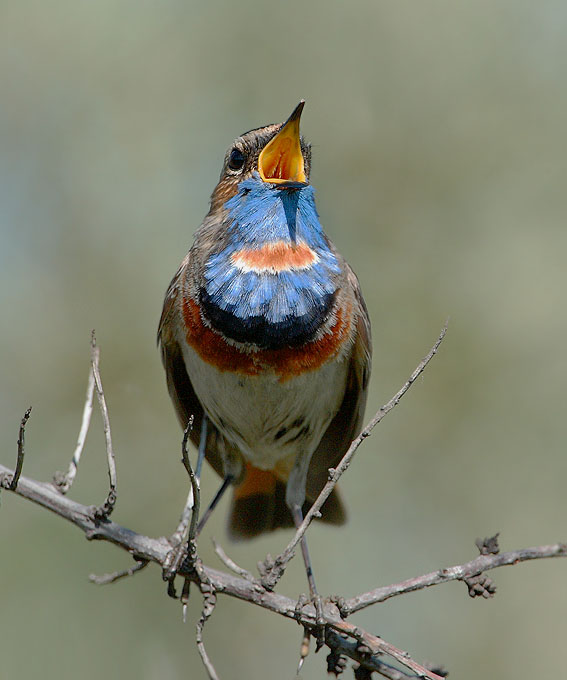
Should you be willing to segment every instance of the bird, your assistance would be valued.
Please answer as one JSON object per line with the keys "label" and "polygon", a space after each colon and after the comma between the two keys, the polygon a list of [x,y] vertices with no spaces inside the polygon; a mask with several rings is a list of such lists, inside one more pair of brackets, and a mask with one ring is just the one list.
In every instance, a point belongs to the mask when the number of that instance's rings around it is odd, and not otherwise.
{"label": "bird", "polygon": [[[336,466],[362,427],[371,367],[371,324],[357,276],[323,231],[315,203],[315,192],[310,182],[311,148],[300,133],[300,119],[305,103],[302,99],[285,122],[257,128],[240,135],[227,150],[218,184],[212,193],[209,210],[194,238],[194,242],[167,289],[157,335],[169,392],[182,428],[192,423],[191,439],[223,481],[210,508],[230,486],[233,490],[228,523],[229,535],[235,539],[248,539],[278,528],[298,526],[328,478],[329,468]],[[336,487],[321,509],[321,521],[339,525],[347,519],[344,504]],[[306,542],[303,555],[309,572]]]}

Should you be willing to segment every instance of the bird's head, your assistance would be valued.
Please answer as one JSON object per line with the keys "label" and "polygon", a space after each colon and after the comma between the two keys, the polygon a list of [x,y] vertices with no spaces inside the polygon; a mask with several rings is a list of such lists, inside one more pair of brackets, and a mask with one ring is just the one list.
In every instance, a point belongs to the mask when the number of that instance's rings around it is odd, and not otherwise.
{"label": "bird's head", "polygon": [[238,192],[239,183],[255,175],[261,181],[276,189],[289,190],[297,189],[308,185],[311,161],[311,147],[299,133],[300,119],[305,102],[301,100],[285,123],[270,125],[246,132],[236,139],[226,153],[220,179],[211,198],[211,212],[216,211]]}

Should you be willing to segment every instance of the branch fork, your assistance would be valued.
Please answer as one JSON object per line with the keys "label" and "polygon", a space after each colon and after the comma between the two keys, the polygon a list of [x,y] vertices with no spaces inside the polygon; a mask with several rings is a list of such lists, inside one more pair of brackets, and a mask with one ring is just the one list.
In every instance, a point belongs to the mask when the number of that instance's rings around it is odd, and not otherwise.
{"label": "branch fork", "polygon": [[[70,470],[57,484],[43,483],[21,476],[24,457],[24,436],[29,410],[22,419],[18,444],[18,461],[14,471],[0,465],[0,486],[34,502],[78,526],[88,538],[109,541],[128,552],[136,562],[130,568],[90,579],[99,584],[111,583],[141,571],[152,561],[165,570],[175,567],[185,580],[181,600],[185,611],[191,582],[197,583],[203,598],[203,609],[197,625],[197,645],[209,678],[219,680],[203,645],[203,627],[213,611],[220,593],[254,604],[297,622],[304,630],[301,659],[305,658],[308,648],[307,638],[318,630],[316,608],[303,597],[297,602],[274,591],[300,540],[340,477],[348,467],[357,449],[372,430],[399,401],[423,371],[441,344],[446,331],[446,326],[433,347],[397,394],[380,409],[353,443],[337,467],[329,471],[329,479],[292,539],[281,554],[273,558],[269,554],[259,566],[259,580],[233,562],[219,545],[215,545],[216,553],[232,574],[204,566],[197,557],[195,539],[199,502],[199,481],[192,472],[186,449],[188,434],[186,429],[182,446],[183,460],[191,480],[194,503],[187,542],[180,540],[190,558],[171,565],[172,545],[166,538],[149,538],[123,527],[108,519],[116,500],[116,476],[108,416],[100,376],[96,343],[92,340],[91,371],[80,433]],[[366,592],[351,598],[333,597],[324,603],[325,643],[330,649],[330,670],[336,674],[343,671],[346,656],[358,664],[354,671],[356,678],[363,679],[377,673],[391,680],[408,680],[413,677],[442,680],[447,672],[417,663],[404,651],[345,620],[348,616],[369,606],[406,593],[455,580],[465,581],[472,595],[492,596],[495,588],[484,572],[500,567],[536,559],[567,556],[567,543],[559,543],[499,553],[496,536],[476,543],[481,554],[471,561]],[[72,500],[64,495],[73,482],[90,420],[94,391],[96,391],[104,423],[110,486],[106,501],[95,510]],[[388,656],[396,665],[388,664]]]}

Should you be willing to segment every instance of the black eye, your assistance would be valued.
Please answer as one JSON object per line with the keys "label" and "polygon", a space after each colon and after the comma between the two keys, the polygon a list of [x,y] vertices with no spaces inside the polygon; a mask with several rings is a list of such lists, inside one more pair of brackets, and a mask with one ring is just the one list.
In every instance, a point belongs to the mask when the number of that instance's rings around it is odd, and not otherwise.
{"label": "black eye", "polygon": [[228,167],[232,170],[236,171],[242,169],[245,162],[245,157],[242,151],[236,147],[231,150],[228,162]]}

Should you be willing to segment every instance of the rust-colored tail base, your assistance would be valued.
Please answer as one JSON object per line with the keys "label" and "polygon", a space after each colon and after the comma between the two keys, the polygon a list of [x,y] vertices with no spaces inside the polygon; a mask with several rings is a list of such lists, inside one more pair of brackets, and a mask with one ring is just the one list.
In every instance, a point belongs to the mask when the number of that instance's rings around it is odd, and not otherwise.
{"label": "rust-colored tail base", "polygon": [[[235,488],[230,510],[228,531],[231,539],[236,540],[249,539],[281,527],[294,527],[292,516],[285,502],[285,483],[276,477],[272,471],[267,471],[256,468],[247,463],[245,476],[243,482]],[[339,525],[345,523],[346,513],[337,488],[335,488],[323,506],[321,520],[328,523]],[[307,512],[315,498],[308,498],[303,508],[303,514]]]}

